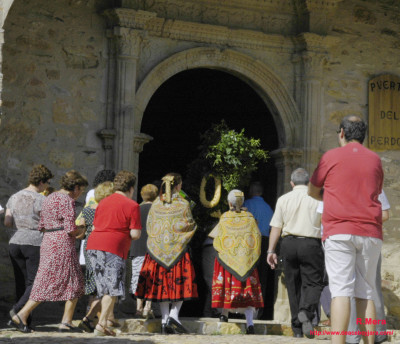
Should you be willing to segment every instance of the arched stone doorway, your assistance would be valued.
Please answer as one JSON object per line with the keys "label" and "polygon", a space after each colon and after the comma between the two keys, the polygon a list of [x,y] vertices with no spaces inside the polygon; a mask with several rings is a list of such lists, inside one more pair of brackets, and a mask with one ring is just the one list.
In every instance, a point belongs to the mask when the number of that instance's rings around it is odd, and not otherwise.
{"label": "arched stone doorway", "polygon": [[[139,187],[160,178],[163,174],[174,170],[185,176],[188,164],[197,157],[200,140],[200,135],[212,126],[224,120],[229,127],[238,131],[244,129],[247,136],[261,139],[262,147],[270,152],[279,148],[276,128],[270,112],[261,98],[250,86],[238,78],[228,73],[209,69],[192,69],[178,73],[162,84],[152,97],[145,111],[141,127],[141,131],[146,133],[155,138],[145,146],[139,158]],[[267,163],[260,167],[263,171],[253,177],[266,182],[268,188],[266,194],[271,203],[276,199],[276,178],[275,167],[272,157]]]}
{"label": "arched stone doorway", "polygon": [[300,164],[303,153],[294,147],[301,147],[301,124],[300,115],[294,101],[281,81],[267,65],[244,54],[231,50],[223,50],[212,48],[196,48],[181,52],[171,56],[152,69],[140,85],[135,96],[134,121],[135,134],[134,141],[136,145],[133,160],[136,174],[139,170],[139,154],[143,149],[143,145],[151,140],[149,136],[140,129],[146,108],[152,96],[163,83],[178,73],[187,70],[198,68],[209,68],[224,71],[246,82],[258,94],[269,110],[277,132],[277,149],[271,153],[275,159],[277,171],[277,195],[283,194],[285,187],[284,183],[288,178],[293,167]]}
{"label": "arched stone doorway", "polygon": [[[144,113],[141,130],[154,138],[146,145],[139,158],[139,180],[138,191],[144,185],[160,179],[167,172],[174,171],[182,174],[184,181],[183,188],[186,192],[185,186],[188,165],[198,156],[198,147],[201,143],[200,135],[212,126],[224,120],[229,127],[239,132],[244,129],[247,136],[261,139],[262,148],[271,151],[278,149],[278,134],[271,114],[265,103],[252,87],[237,77],[228,73],[213,69],[200,68],[187,70],[176,74],[163,83],[152,96]],[[210,306],[206,307],[205,295],[206,286],[203,280],[204,273],[202,267],[212,271],[212,264],[208,264],[208,257],[202,260],[203,255],[209,256],[211,247],[205,247],[201,244],[206,238],[205,228],[199,227],[196,239],[199,244],[194,243],[192,250],[199,288],[199,300],[183,307],[183,315],[187,310],[187,316],[208,316],[212,314]],[[253,176],[253,180],[261,180],[264,185],[264,198],[273,208],[276,201],[276,170],[274,159],[270,158],[268,162],[260,165],[258,171]],[[273,319],[274,290],[273,273],[269,271],[269,281],[265,295],[265,307],[263,311],[263,319]]]}

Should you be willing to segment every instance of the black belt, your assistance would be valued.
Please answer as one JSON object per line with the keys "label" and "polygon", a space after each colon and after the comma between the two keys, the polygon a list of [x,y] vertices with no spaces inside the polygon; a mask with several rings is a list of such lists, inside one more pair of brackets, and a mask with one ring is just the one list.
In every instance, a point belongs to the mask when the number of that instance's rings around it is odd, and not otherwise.
{"label": "black belt", "polygon": [[320,238],[311,237],[297,236],[292,235],[288,235],[283,238],[288,238],[303,239],[313,239],[320,240]]}
{"label": "black belt", "polygon": [[45,232],[52,232],[64,230],[64,228],[62,227],[58,228],[48,229],[45,229]]}

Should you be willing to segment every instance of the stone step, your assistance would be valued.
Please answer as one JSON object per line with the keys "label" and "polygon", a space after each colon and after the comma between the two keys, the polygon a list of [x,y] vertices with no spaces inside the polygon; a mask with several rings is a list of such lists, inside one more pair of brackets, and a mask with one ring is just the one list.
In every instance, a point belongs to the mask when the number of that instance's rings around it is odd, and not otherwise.
{"label": "stone step", "polygon": [[[196,334],[212,335],[219,334],[242,334],[246,332],[246,321],[238,319],[229,319],[229,323],[221,322],[215,318],[181,318],[180,320],[184,327],[188,329],[191,333]],[[126,333],[161,333],[161,323],[160,319],[143,320],[141,319],[120,319],[121,327],[121,332]],[[265,334],[276,335],[292,336],[293,334],[290,324],[283,324],[272,321],[267,321],[255,320],[254,325],[255,333],[261,335]],[[319,327],[315,329],[321,329]]]}
{"label": "stone step", "polygon": [[[191,334],[214,335],[229,335],[244,334],[246,331],[246,321],[239,319],[229,319],[228,323],[219,321],[219,319],[213,318],[181,318],[181,323],[189,330]],[[118,330],[122,333],[132,334],[137,333],[161,333],[161,323],[160,319],[151,319],[147,320],[139,319],[119,319],[121,326]],[[276,321],[270,321],[254,320],[254,324],[255,334],[262,335],[269,335],[288,336],[292,338],[293,334],[290,323],[280,323]],[[387,330],[392,332],[392,334],[387,334],[390,342],[400,343],[400,330]],[[323,331],[330,331],[332,328],[325,326],[318,326],[314,329],[323,333]],[[329,340],[331,336],[322,334],[315,338]]]}

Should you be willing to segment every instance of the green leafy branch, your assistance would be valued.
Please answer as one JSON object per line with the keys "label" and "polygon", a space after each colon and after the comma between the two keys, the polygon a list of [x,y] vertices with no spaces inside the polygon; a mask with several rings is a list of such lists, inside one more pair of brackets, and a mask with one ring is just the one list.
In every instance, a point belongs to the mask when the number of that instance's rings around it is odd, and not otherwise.
{"label": "green leafy branch", "polygon": [[211,161],[214,173],[222,178],[223,186],[227,192],[235,188],[244,188],[250,181],[252,172],[256,170],[259,162],[265,162],[268,158],[268,152],[260,148],[261,144],[259,139],[250,138],[246,137],[243,128],[239,133],[234,130],[228,130],[224,122],[220,125],[215,127],[214,131],[218,132],[220,138],[217,143],[209,146],[206,158]]}

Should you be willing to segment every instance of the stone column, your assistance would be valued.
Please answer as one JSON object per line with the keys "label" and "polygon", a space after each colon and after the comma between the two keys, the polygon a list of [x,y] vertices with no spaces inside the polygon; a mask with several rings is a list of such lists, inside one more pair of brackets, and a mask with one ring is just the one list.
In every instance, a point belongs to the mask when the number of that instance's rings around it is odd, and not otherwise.
{"label": "stone column", "polygon": [[136,169],[134,172],[137,174],[138,173],[139,161],[139,155],[143,150],[144,145],[154,139],[149,135],[142,133],[135,133],[134,137],[133,146],[134,158],[134,162]]}
{"label": "stone column", "polygon": [[[137,176],[138,176],[139,166],[139,155],[143,150],[144,145],[154,139],[149,135],[142,133],[135,133],[134,137],[133,146],[133,152],[135,169],[133,171],[136,175]],[[137,193],[138,191],[136,187],[134,196],[136,200],[137,198]]]}
{"label": "stone column", "polygon": [[156,13],[135,10],[127,8],[113,8],[103,12],[108,25],[107,36],[109,40],[109,60],[107,72],[108,76],[107,105],[105,128],[97,134],[102,138],[105,151],[105,165],[116,170],[124,169],[138,173],[139,154],[142,150],[144,144],[153,138],[140,133],[140,128],[138,124],[135,125],[135,103],[137,80],[137,68],[141,52],[142,35],[147,34],[143,31],[148,21],[156,17]]}
{"label": "stone column", "polygon": [[118,170],[124,169],[131,171],[137,170],[137,166],[135,166],[136,154],[134,151],[134,143],[135,129],[139,131],[139,128],[134,128],[134,108],[136,89],[137,62],[140,54],[140,50],[141,38],[140,33],[136,30],[123,27],[114,27],[114,36],[117,44],[116,59],[114,105],[114,124],[117,134],[116,138],[115,157],[115,165]]}
{"label": "stone column", "polygon": [[277,169],[277,197],[278,197],[291,190],[290,183],[290,177],[293,170],[301,166],[303,151],[298,149],[283,148],[270,152],[271,156],[275,159],[275,165]]}
{"label": "stone column", "polygon": [[299,47],[302,51],[298,53],[294,56],[293,61],[296,65],[296,79],[299,83],[296,88],[297,92],[296,99],[299,104],[303,119],[302,124],[303,149],[304,153],[303,158],[303,165],[311,175],[320,157],[320,145],[322,136],[324,112],[323,99],[324,95],[323,82],[323,64],[326,60],[325,43],[322,37],[316,34],[301,34],[298,38]]}
{"label": "stone column", "polygon": [[322,81],[322,62],[324,57],[315,53],[306,52],[302,54],[303,63],[305,68],[303,78],[303,96],[304,101],[303,105],[304,123],[303,131],[304,139],[304,159],[305,167],[310,174],[318,161],[320,154],[320,146],[322,135],[322,120],[324,116],[323,97],[324,93]]}
{"label": "stone column", "polygon": [[114,156],[113,152],[114,144],[114,140],[116,135],[116,131],[113,129],[102,129],[101,131],[96,134],[102,139],[103,143],[103,148],[105,152],[104,164],[104,168],[107,169],[115,169],[114,166]]}

